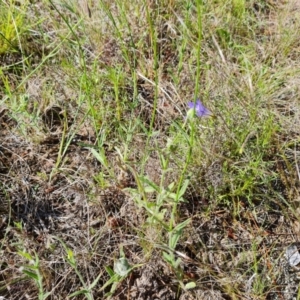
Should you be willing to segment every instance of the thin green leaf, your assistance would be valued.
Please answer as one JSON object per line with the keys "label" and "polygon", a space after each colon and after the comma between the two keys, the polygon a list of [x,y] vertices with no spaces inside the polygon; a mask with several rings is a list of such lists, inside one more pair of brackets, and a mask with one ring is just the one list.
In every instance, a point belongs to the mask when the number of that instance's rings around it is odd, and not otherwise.
{"label": "thin green leaf", "polygon": [[184,221],[176,226],[173,230],[176,231],[180,231],[182,230],[190,223],[191,219],[188,219]]}
{"label": "thin green leaf", "polygon": [[48,293],[43,294],[42,299],[45,299],[53,293],[50,292],[46,292]]}
{"label": "thin green leaf", "polygon": [[99,292],[105,289],[106,287],[115,282],[118,282],[123,278],[121,277],[117,274],[116,274],[110,278],[101,288],[99,291]]}
{"label": "thin green leaf", "polygon": [[31,261],[33,260],[33,258],[28,252],[18,251],[18,254],[27,259]]}
{"label": "thin green leaf", "polygon": [[186,284],[185,287],[186,290],[192,289],[196,287],[196,283],[194,282],[190,282]]}
{"label": "thin green leaf", "polygon": [[39,278],[37,274],[33,272],[27,270],[23,270],[23,273],[27,275],[31,278],[37,281]]}
{"label": "thin green leaf", "polygon": [[173,266],[176,270],[178,268],[182,260],[179,258],[173,263]]}
{"label": "thin green leaf", "polygon": [[108,167],[107,164],[106,158],[103,150],[102,150],[99,152],[98,152],[94,149],[93,148],[89,150],[91,151],[91,152],[100,163],[106,168]]}
{"label": "thin green leaf", "polygon": [[173,265],[174,259],[174,255],[171,255],[165,252],[163,252],[163,257],[166,261],[172,265]]}
{"label": "thin green leaf", "polygon": [[190,219],[188,219],[183,222],[179,224],[174,228],[170,234],[169,245],[169,246],[171,249],[175,249],[179,239],[180,238],[182,234],[182,230],[187,226],[190,221]]}
{"label": "thin green leaf", "polygon": [[79,296],[77,295],[85,294],[89,293],[89,291],[85,289],[84,289],[77,291],[73,293],[70,295],[68,296],[70,297]]}
{"label": "thin green leaf", "polygon": [[109,267],[105,267],[105,269],[111,278],[112,277],[115,275],[115,274],[113,270]]}
{"label": "thin green leaf", "polygon": [[160,187],[153,182],[149,179],[146,177],[141,176],[140,179],[143,183],[147,183],[146,184],[147,189],[149,186],[153,188],[154,190],[158,192],[160,191]]}
{"label": "thin green leaf", "polygon": [[94,281],[90,284],[89,289],[91,290],[95,287],[102,275],[102,273],[100,273]]}
{"label": "thin green leaf", "polygon": [[182,198],[185,193],[187,188],[189,184],[189,180],[188,179],[184,181],[182,186],[180,190],[178,195],[178,199]]}
{"label": "thin green leaf", "polygon": [[154,189],[154,188],[150,186],[148,186],[144,187],[145,194],[146,193],[152,193],[156,191],[156,189]]}

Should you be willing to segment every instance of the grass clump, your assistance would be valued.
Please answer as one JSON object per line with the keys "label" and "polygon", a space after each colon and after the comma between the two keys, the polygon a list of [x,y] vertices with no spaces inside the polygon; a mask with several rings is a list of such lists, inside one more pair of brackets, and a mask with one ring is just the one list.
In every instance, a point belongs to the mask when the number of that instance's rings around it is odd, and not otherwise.
{"label": "grass clump", "polygon": [[25,3],[19,8],[14,5],[13,1],[2,1],[0,5],[1,12],[0,15],[1,20],[0,31],[0,56],[13,51],[17,51],[20,45],[20,37],[25,31],[24,15],[26,10],[26,5]]}
{"label": "grass clump", "polygon": [[300,12],[298,8],[269,1],[180,1],[140,2],[78,1],[2,2],[0,17],[1,86],[0,115],[0,251],[2,259],[0,270],[0,296],[9,299],[183,299],[290,299],[298,296],[297,278],[284,254],[290,243],[296,247],[299,228],[299,190],[298,134],[299,116],[298,85],[299,70],[298,39],[287,32],[298,32]]}

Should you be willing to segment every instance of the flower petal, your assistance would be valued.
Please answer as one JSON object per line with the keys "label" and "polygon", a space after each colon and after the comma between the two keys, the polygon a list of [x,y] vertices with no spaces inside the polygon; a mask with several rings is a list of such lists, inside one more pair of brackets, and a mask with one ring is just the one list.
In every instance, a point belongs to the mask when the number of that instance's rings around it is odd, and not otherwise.
{"label": "flower petal", "polygon": [[195,103],[193,102],[188,102],[188,107],[191,109],[195,108]]}
{"label": "flower petal", "polygon": [[209,116],[211,113],[202,103],[198,98],[196,101],[197,102],[188,102],[188,107],[191,109],[195,109],[196,114],[198,117],[202,117]]}

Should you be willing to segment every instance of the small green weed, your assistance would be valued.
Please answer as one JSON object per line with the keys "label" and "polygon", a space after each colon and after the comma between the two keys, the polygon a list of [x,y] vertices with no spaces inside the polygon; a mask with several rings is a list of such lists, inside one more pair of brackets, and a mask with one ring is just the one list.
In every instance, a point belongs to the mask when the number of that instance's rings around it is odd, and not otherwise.
{"label": "small green weed", "polygon": [[44,300],[48,298],[51,294],[51,292],[46,292],[44,291],[43,282],[43,278],[42,274],[40,270],[40,261],[37,252],[34,257],[28,252],[26,251],[18,251],[18,254],[29,261],[29,264],[22,267],[22,272],[25,274],[34,281],[38,288],[38,299],[40,300]]}

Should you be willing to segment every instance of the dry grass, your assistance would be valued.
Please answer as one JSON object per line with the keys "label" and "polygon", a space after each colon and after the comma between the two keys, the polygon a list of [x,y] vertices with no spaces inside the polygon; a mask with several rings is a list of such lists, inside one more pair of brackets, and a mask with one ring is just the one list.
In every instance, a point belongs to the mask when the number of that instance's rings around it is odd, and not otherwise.
{"label": "dry grass", "polygon": [[[0,24],[0,179],[0,296],[6,299],[85,299],[299,299],[297,268],[291,268],[284,254],[290,244],[297,245],[300,232],[299,203],[300,166],[299,161],[299,84],[300,80],[299,47],[300,8],[297,1],[230,0],[224,1],[137,1],[131,4],[124,1],[57,1],[1,1]],[[187,102],[199,98],[212,113],[212,117],[186,119]]]}

